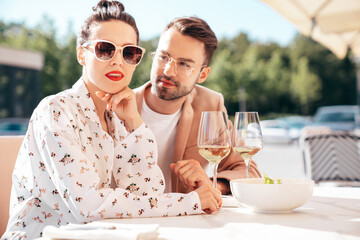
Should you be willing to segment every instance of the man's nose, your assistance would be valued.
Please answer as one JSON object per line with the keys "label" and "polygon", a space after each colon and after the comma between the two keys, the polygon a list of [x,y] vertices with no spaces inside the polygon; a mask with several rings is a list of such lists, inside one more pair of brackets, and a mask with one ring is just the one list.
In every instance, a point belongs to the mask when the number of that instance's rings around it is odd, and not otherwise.
{"label": "man's nose", "polygon": [[168,76],[175,76],[176,74],[176,61],[172,59],[170,59],[170,60],[165,66],[164,70],[164,74]]}

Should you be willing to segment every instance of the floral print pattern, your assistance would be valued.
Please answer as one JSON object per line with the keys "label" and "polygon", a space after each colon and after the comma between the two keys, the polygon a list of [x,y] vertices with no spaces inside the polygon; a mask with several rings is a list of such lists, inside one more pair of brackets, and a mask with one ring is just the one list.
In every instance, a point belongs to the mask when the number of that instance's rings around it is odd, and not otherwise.
{"label": "floral print pattern", "polygon": [[[110,130],[110,135],[103,131],[93,102],[82,78],[72,88],[43,99],[34,112],[31,118],[27,133],[22,144],[14,170],[10,217],[7,229],[2,239],[33,239],[41,236],[42,229],[47,225],[53,225],[58,226],[70,223],[85,223],[105,218],[172,216],[202,213],[199,207],[200,201],[197,193],[193,192],[187,194],[173,193],[167,194],[163,193],[165,187],[163,174],[156,163],[157,157],[156,141],[151,131],[143,124],[131,133],[127,132],[123,122],[112,112],[107,112],[105,116]],[[116,187],[112,189],[112,176]]]}

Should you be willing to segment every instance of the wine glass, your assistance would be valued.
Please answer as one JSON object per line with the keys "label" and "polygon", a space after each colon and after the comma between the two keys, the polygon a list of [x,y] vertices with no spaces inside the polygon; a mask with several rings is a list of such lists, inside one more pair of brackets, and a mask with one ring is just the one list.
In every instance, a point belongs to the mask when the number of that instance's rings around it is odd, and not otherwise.
{"label": "wine glass", "polygon": [[212,165],[213,169],[213,184],[214,188],[217,188],[217,173],[218,165],[222,159],[223,159],[230,153],[231,149],[231,140],[228,126],[227,122],[227,118],[224,112],[220,111],[206,111],[201,113],[201,117],[198,134],[197,144],[198,146],[199,154],[203,157]]}
{"label": "wine glass", "polygon": [[233,140],[232,142],[233,146],[233,150],[237,153],[244,159],[246,168],[246,178],[250,177],[249,176],[249,165],[254,155],[261,150],[263,146],[263,142],[261,128],[259,120],[258,112],[236,112],[235,118],[235,122],[233,134]]}

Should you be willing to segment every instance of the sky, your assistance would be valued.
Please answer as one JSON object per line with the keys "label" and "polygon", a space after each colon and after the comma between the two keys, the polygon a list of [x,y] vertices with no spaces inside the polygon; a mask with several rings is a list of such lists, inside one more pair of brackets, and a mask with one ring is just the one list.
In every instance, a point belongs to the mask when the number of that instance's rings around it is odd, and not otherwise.
{"label": "sky", "polygon": [[[125,10],[135,18],[139,29],[141,40],[148,40],[154,37],[159,36],[166,24],[176,17],[187,16],[196,16],[206,20],[219,39],[226,37],[231,38],[242,32],[247,34],[250,40],[265,43],[272,41],[284,46],[288,45],[292,40],[297,32],[296,28],[287,20],[273,10],[264,3],[259,0],[224,0],[220,1],[208,0],[121,0],[125,7]],[[0,0],[0,20],[7,23],[12,22],[24,23],[26,26],[31,27],[41,24],[44,14],[54,20],[54,24],[60,37],[65,35],[69,30],[75,33],[79,31],[80,27],[86,18],[91,12],[91,8],[99,1],[97,0]]]}

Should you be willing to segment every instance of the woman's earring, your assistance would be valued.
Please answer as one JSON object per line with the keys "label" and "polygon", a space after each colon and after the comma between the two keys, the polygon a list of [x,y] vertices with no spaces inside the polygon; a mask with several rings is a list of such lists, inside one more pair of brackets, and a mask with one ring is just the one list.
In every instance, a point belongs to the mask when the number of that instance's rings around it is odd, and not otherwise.
{"label": "woman's earring", "polygon": [[78,47],[77,48],[77,59],[80,65],[84,66],[85,64],[85,59],[84,54],[80,46]]}
{"label": "woman's earring", "polygon": [[85,65],[85,60],[83,56],[79,56],[78,60],[81,65]]}

